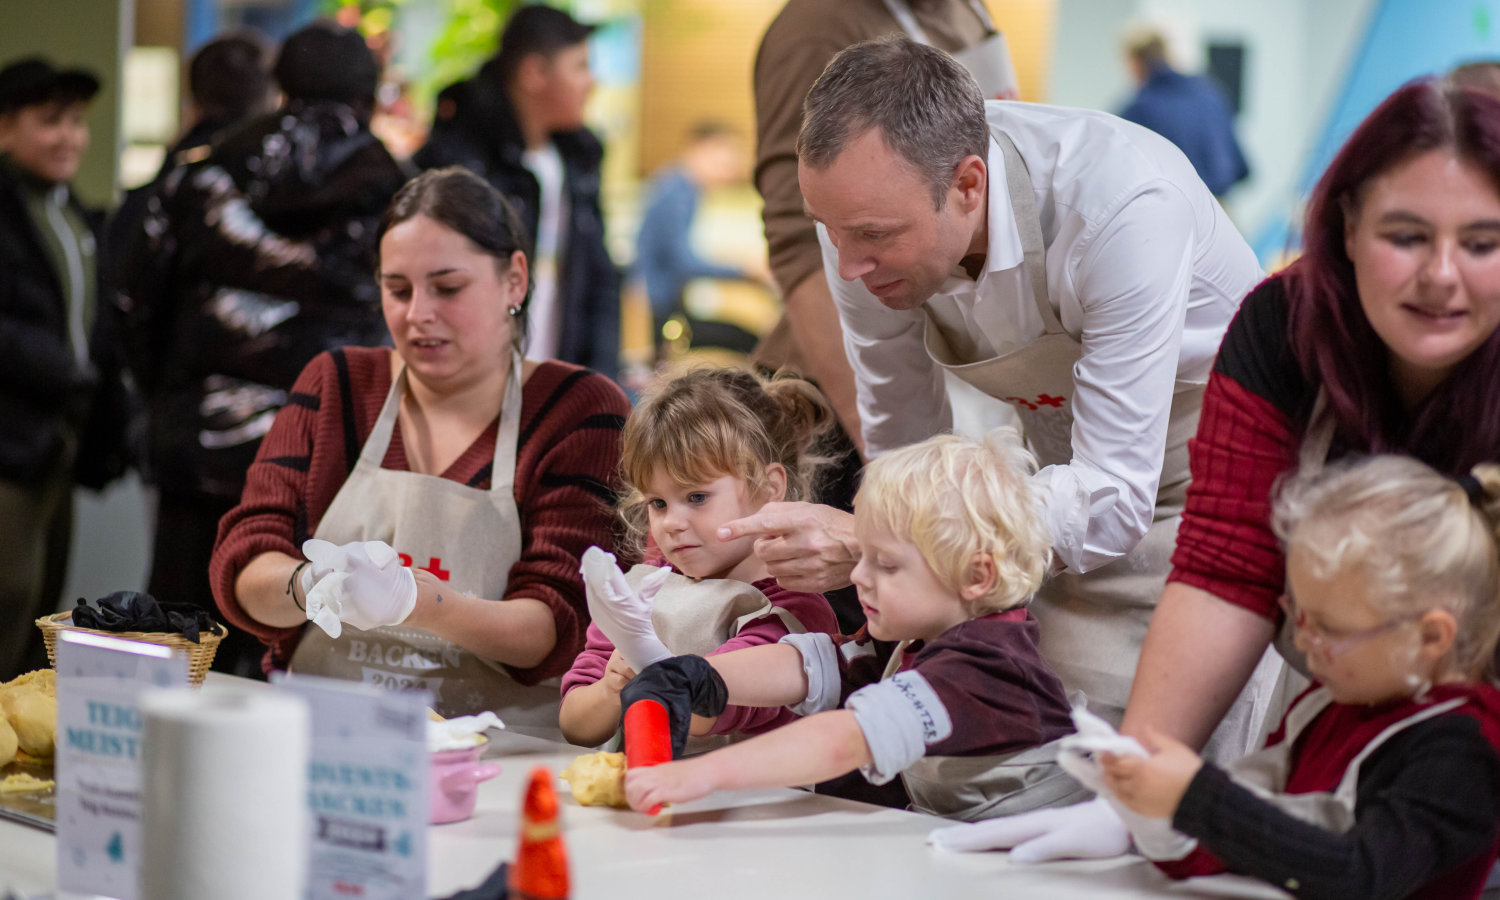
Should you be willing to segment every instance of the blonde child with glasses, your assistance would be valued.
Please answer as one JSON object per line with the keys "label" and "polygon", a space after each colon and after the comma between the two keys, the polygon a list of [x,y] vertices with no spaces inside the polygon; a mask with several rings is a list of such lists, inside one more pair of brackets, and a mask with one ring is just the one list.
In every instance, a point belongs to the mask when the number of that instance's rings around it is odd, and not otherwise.
{"label": "blonde child with glasses", "polygon": [[1294,703],[1266,748],[1223,769],[1204,761],[1185,745],[1149,729],[1142,742],[1148,755],[1101,755],[1104,784],[1130,827],[1138,849],[1174,878],[1230,871],[1261,878],[1300,897],[1478,898],[1496,858],[1500,794],[1500,693],[1492,684],[1496,643],[1500,630],[1500,555],[1496,525],[1500,514],[1500,466],[1483,465],[1456,482],[1407,457],[1378,456],[1292,479],[1278,495],[1272,524],[1287,549],[1288,582],[1282,603],[1315,684]]}

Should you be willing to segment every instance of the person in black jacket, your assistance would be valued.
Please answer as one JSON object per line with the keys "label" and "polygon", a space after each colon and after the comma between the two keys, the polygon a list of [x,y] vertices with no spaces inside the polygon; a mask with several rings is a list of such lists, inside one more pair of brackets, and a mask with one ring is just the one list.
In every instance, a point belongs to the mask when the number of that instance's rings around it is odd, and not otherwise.
{"label": "person in black jacket", "polygon": [[[148,202],[174,168],[206,157],[216,136],[274,108],[276,97],[271,72],[274,48],[252,31],[225,34],[209,42],[195,52],[187,68],[191,110],[189,127],[167,150],[159,172],[150,182],[129,190],[109,222],[108,246],[121,251],[132,246],[145,218]],[[109,262],[111,271],[119,271],[126,263],[119,259]]]}
{"label": "person in black jacket", "polygon": [[594,26],[581,24],[564,12],[542,5],[524,5],[511,16],[502,32],[499,51],[473,78],[453,84],[439,93],[437,115],[428,140],[412,159],[423,169],[460,165],[482,176],[516,205],[534,243],[534,292],[528,303],[529,336],[525,354],[532,359],[554,358],[585,366],[614,378],[618,370],[619,330],[619,276],[607,252],[599,197],[602,145],[583,124],[584,105],[594,83],[588,67],[587,39]]}
{"label": "person in black jacket", "polygon": [[[273,72],[288,100],[281,108],[219,137],[205,159],[172,169],[150,201],[138,244],[126,257],[121,287],[128,300],[132,361],[150,404],[150,474],[161,493],[150,592],[161,600],[213,606],[206,573],[220,518],[238,503],[249,465],[280,407],[298,399],[288,394],[299,372],[320,352],[342,346],[389,344],[375,278],[375,235],[379,217],[407,175],[368,128],[379,74],[375,58],[358,34],[329,22],[315,22],[285,39]],[[262,646],[237,631],[220,647],[215,668],[258,676]]]}
{"label": "person in black jacket", "polygon": [[47,663],[40,634],[31,621],[55,610],[61,593],[71,537],[73,485],[98,488],[124,472],[127,460],[128,386],[123,375],[118,330],[99,277],[98,256],[102,219],[82,206],[69,187],[89,142],[84,110],[101,85],[95,75],[79,69],[59,70],[41,58],[28,58],[0,69],[0,539],[7,561],[0,569],[0,681]]}

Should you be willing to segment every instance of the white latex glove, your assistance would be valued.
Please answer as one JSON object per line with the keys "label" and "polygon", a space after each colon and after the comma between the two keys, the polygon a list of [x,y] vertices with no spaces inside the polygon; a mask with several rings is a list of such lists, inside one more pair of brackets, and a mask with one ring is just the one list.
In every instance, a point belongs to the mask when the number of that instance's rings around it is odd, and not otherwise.
{"label": "white latex glove", "polygon": [[929,834],[927,842],[939,849],[957,852],[1009,849],[1011,860],[1018,863],[1032,863],[1065,858],[1103,858],[1122,855],[1130,848],[1130,834],[1108,802],[1097,799],[1061,808],[1046,809],[970,824],[962,824],[936,829]]}
{"label": "white latex glove", "polygon": [[401,623],[409,616],[416,603],[417,589],[413,572],[401,564],[398,556],[390,546],[380,541],[356,542],[340,545],[317,539],[304,542],[303,551],[312,564],[304,572],[307,617],[333,638],[341,634],[341,623],[346,622],[363,630]]}
{"label": "white latex glove", "polygon": [[1135,812],[1119,800],[1105,784],[1098,754],[1149,756],[1148,751],[1134,738],[1121,735],[1107,722],[1082,706],[1075,706],[1071,711],[1076,733],[1061,740],[1058,762],[1062,768],[1109,805],[1127,829],[1139,852],[1151,859],[1180,859],[1193,849],[1195,842],[1173,829],[1169,819],[1147,817]]}
{"label": "white latex glove", "polygon": [[657,593],[672,573],[669,568],[663,567],[643,580],[639,592],[631,588],[613,555],[593,545],[583,555],[580,569],[584,579],[588,606],[592,620],[620,652],[629,666],[638,673],[651,664],[673,655],[658,637],[651,619],[652,606]]}
{"label": "white latex glove", "polygon": [[1107,752],[1116,755],[1148,756],[1147,750],[1134,738],[1121,735],[1106,721],[1081,706],[1075,706],[1071,713],[1076,732],[1060,740],[1058,762],[1060,767],[1086,787],[1102,796],[1109,793],[1104,783],[1102,767],[1098,760],[1098,754]]}

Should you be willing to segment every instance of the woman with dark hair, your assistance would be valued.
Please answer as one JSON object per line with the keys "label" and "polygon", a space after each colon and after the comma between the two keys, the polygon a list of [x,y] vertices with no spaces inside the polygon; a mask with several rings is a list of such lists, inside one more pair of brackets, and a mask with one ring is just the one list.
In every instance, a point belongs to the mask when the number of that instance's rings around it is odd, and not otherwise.
{"label": "woman with dark hair", "polygon": [[520,351],[529,281],[525,236],[513,207],[482,179],[457,168],[426,172],[399,191],[380,224],[378,279],[394,349],[349,347],[320,355],[303,371],[249,471],[241,504],[223,519],[210,573],[218,606],[230,621],[253,632],[270,647],[266,665],[400,688],[427,688],[445,715],[497,710],[509,726],[557,737],[558,680],[582,647],[588,619],[579,563],[587,546],[611,544],[614,488],[627,400],[609,379],[568,363],[523,361]]}
{"label": "woman with dark hair", "polygon": [[[1190,446],[1191,483],[1169,578],[1143,646],[1121,731],[1140,736],[1150,727],[1199,749],[1235,700],[1283,621],[1278,602],[1285,585],[1285,557],[1271,529],[1270,512],[1278,479],[1336,458],[1370,454],[1407,454],[1454,478],[1500,453],[1500,97],[1436,80],[1419,80],[1395,91],[1355,129],[1316,187],[1307,211],[1303,256],[1249,293],[1226,334],[1209,381],[1196,439]],[[1021,859],[1110,855],[1126,848],[1126,833],[1101,802],[1056,811],[1046,820],[1015,818],[982,843],[1017,847]]]}

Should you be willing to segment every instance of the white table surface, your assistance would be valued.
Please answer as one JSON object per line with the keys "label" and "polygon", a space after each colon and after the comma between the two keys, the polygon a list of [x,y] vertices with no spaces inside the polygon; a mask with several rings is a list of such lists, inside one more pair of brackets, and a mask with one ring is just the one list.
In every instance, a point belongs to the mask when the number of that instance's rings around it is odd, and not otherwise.
{"label": "white table surface", "polygon": [[[1247,879],[1227,875],[1174,884],[1138,857],[1016,866],[1005,853],[953,854],[933,851],[923,839],[942,819],[787,789],[717,794],[676,808],[658,820],[628,811],[579,806],[559,780],[559,795],[575,900],[669,900],[710,897],[714,900],[825,898],[943,898],[949,900],[1012,898],[1082,898],[1201,897],[1276,898],[1288,895]],[[514,857],[522,795],[531,768],[543,764],[555,773],[584,751],[522,735],[494,733],[485,757],[501,764],[502,774],[481,786],[475,816],[468,821],[430,827],[428,895],[439,898],[479,883],[502,861]],[[57,887],[54,834],[0,819],[0,897],[7,886],[32,897],[51,896]]]}

